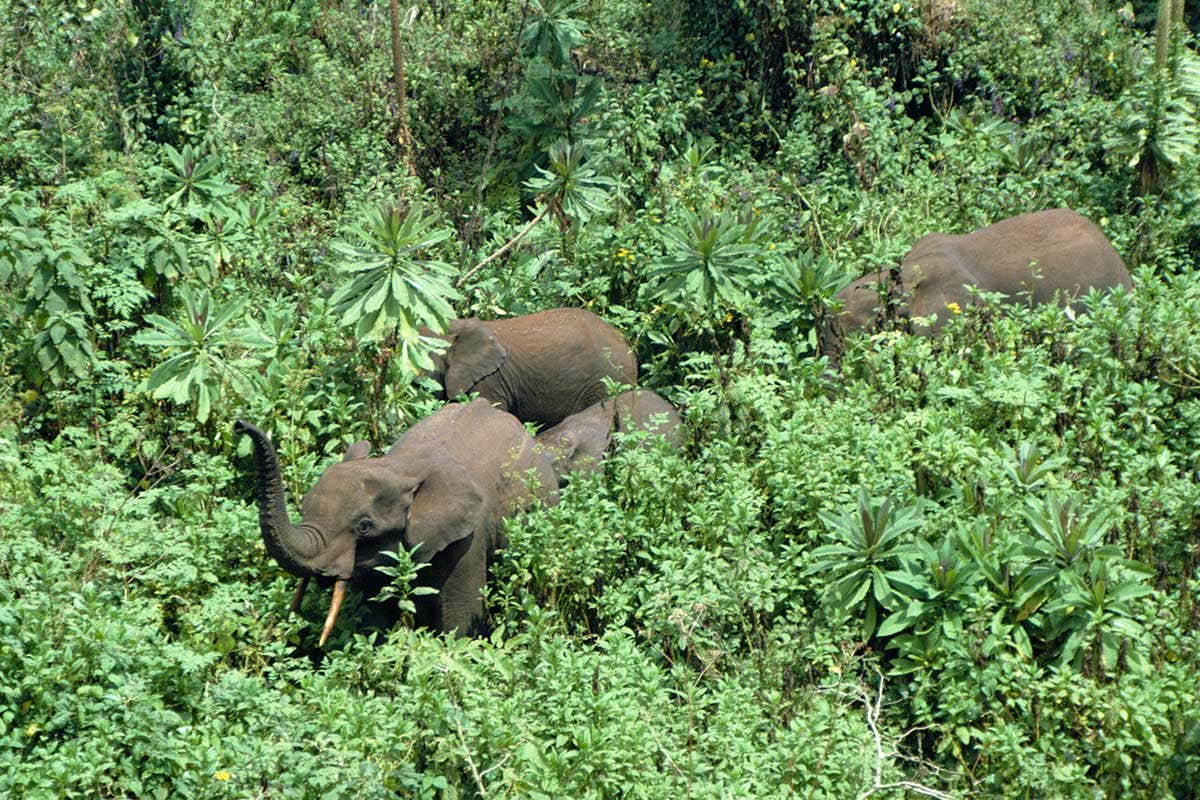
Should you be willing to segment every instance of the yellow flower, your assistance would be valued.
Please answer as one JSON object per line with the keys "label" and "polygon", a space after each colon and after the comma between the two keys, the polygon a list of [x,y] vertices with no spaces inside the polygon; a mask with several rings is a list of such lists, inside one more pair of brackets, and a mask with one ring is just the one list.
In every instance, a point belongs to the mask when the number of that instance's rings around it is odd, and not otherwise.
{"label": "yellow flower", "polygon": [[714,66],[714,62],[706,57],[702,57],[700,60],[700,66],[706,69],[710,68]]}
{"label": "yellow flower", "polygon": [[696,96],[699,97],[703,97],[704,93],[702,88],[697,88],[696,92]]}
{"label": "yellow flower", "polygon": [[951,312],[952,314],[956,315],[961,314],[961,310],[959,305],[955,302],[950,302],[945,305]]}
{"label": "yellow flower", "polygon": [[892,7],[892,12],[895,14],[900,12],[901,7],[900,3],[895,3]]}
{"label": "yellow flower", "polygon": [[1106,57],[1106,61],[1110,63],[1114,62],[1115,54],[1111,51],[1107,53]]}
{"label": "yellow flower", "polygon": [[769,243],[767,247],[768,250],[774,250],[776,246],[775,245],[774,243]]}
{"label": "yellow flower", "polygon": [[224,782],[230,780],[231,776],[231,773],[225,770],[219,770],[212,775],[216,780]]}

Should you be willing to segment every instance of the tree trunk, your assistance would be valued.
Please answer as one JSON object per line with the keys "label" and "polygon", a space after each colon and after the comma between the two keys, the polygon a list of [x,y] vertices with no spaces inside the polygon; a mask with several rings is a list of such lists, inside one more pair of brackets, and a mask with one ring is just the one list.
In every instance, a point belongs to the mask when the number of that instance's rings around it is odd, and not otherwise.
{"label": "tree trunk", "polygon": [[395,96],[395,136],[401,159],[412,176],[416,177],[412,137],[408,122],[407,107],[407,95],[403,47],[401,35],[401,23],[398,0],[390,0],[391,42]]}

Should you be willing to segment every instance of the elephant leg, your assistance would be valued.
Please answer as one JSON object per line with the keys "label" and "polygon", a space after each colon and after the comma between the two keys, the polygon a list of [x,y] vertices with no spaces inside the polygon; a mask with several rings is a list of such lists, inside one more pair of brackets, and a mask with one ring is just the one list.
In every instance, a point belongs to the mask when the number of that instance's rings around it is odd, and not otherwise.
{"label": "elephant leg", "polygon": [[486,581],[486,556],[487,546],[486,537],[472,535],[458,542],[447,550],[457,550],[449,555],[455,559],[442,585],[439,600],[440,617],[437,627],[446,632],[453,630],[460,636],[474,635],[482,624],[484,608],[481,593]]}

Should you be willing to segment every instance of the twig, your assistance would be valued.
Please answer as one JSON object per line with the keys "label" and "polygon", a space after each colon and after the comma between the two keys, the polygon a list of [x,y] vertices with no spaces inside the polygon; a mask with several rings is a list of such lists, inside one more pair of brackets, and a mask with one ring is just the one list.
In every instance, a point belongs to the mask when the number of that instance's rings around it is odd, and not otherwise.
{"label": "twig", "polygon": [[548,202],[545,206],[532,221],[531,221],[499,249],[473,267],[459,278],[455,284],[456,288],[462,286],[464,282],[484,266],[504,254],[522,238],[539,222],[545,217],[554,206],[554,202]]}
{"label": "twig", "polygon": [[859,695],[866,709],[866,720],[874,739],[875,749],[874,777],[871,787],[859,794],[857,800],[863,800],[877,793],[895,789],[903,789],[940,800],[954,800],[954,796],[909,780],[883,783],[882,774],[885,759],[897,754],[884,752],[883,739],[879,726],[883,700],[884,679],[881,673],[874,703],[865,690],[860,690]]}
{"label": "twig", "polygon": [[462,724],[459,706],[455,698],[453,685],[450,679],[449,670],[443,673],[447,684],[448,692],[454,711],[454,720],[457,733],[464,755],[478,790],[480,797],[486,799],[488,795],[481,775],[470,751]]}

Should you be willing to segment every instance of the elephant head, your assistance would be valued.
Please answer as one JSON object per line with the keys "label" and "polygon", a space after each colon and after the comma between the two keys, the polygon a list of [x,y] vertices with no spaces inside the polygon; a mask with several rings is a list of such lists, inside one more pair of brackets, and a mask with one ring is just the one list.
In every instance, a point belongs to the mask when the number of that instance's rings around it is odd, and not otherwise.
{"label": "elephant head", "polygon": [[[333,628],[347,584],[381,582],[374,568],[382,563],[382,551],[416,547],[413,560],[426,563],[452,544],[486,534],[485,528],[492,513],[491,499],[460,464],[430,456],[412,459],[369,458],[369,445],[362,441],[349,448],[343,461],[328,467],[302,501],[302,522],[293,524],[287,510],[279,465],[273,447],[262,431],[252,425],[238,420],[234,432],[251,436],[257,476],[255,491],[263,540],[268,553],[287,571],[306,580],[313,576],[334,582],[334,596],[319,643],[323,646]],[[302,582],[295,605],[304,589]]]}
{"label": "elephant head", "polygon": [[557,425],[539,434],[536,438],[537,445],[551,460],[560,485],[565,485],[568,473],[591,474],[600,470],[600,462],[612,443],[612,435],[616,422],[616,411],[613,399],[609,399],[592,405],[585,409],[569,416]]}
{"label": "elephant head", "polygon": [[626,434],[641,432],[651,435],[641,439],[641,446],[647,446],[652,437],[661,437],[676,446],[682,443],[680,415],[672,405],[653,391],[638,389],[624,392],[614,398],[606,399],[567,417],[560,423],[536,436],[537,447],[550,458],[561,485],[565,484],[568,474],[591,474],[599,471],[602,459],[612,446],[614,432]]}
{"label": "elephant head", "polygon": [[448,326],[447,337],[451,343],[443,357],[442,382],[448,400],[470,391],[481,381],[499,371],[509,354],[493,329],[477,319],[455,319]]}

